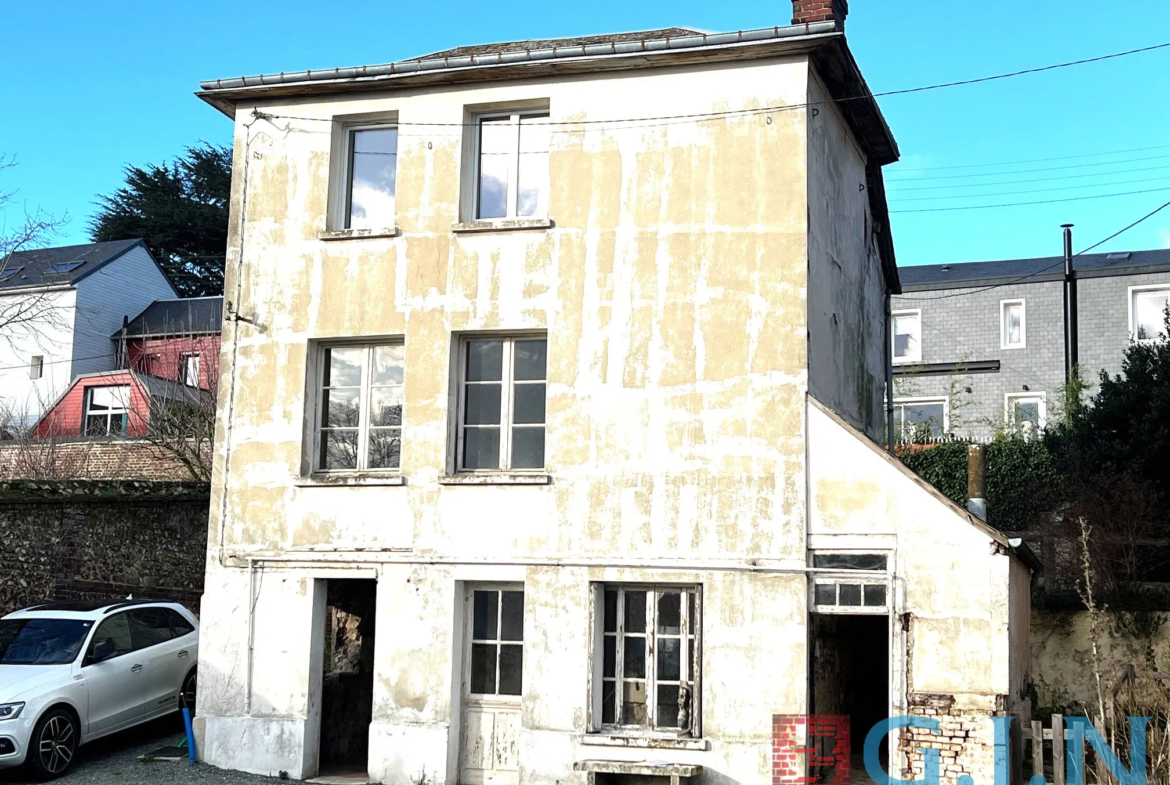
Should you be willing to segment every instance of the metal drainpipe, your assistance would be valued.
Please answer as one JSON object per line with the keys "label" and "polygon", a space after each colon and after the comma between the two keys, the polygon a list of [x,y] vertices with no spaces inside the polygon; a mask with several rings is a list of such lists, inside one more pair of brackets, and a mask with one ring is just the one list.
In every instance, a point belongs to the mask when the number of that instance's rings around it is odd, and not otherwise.
{"label": "metal drainpipe", "polygon": [[1062,225],[1064,235],[1064,253],[1065,263],[1064,286],[1065,350],[1065,384],[1070,384],[1075,369],[1078,364],[1077,288],[1075,271],[1073,267],[1072,236],[1073,224]]}
{"label": "metal drainpipe", "polygon": [[893,416],[894,412],[892,359],[892,298],[890,290],[886,287],[885,294],[885,327],[884,334],[885,338],[883,354],[885,359],[886,405],[887,445],[888,450],[892,455],[895,450],[895,432]]}

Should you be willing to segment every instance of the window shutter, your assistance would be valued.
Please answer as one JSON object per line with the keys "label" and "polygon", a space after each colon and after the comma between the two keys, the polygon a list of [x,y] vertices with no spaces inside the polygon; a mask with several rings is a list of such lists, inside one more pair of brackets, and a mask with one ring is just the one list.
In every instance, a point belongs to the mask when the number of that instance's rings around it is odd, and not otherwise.
{"label": "window shutter", "polygon": [[601,729],[602,708],[604,644],[604,583],[592,583],[591,588],[591,598],[590,615],[592,635],[590,643],[591,661],[589,689],[589,704],[587,712],[588,732],[596,732]]}

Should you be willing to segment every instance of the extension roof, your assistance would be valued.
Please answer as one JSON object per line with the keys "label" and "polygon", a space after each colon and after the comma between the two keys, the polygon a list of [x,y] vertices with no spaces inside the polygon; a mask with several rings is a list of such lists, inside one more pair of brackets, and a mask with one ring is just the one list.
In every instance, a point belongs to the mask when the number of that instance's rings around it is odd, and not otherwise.
{"label": "extension roof", "polygon": [[[155,300],[126,325],[126,338],[204,335],[221,333],[223,301],[223,296],[201,297]],[[123,331],[119,330],[110,337],[117,339],[122,337]]]}
{"label": "extension roof", "polygon": [[884,276],[891,291],[900,291],[881,166],[899,160],[898,147],[877,103],[847,45],[842,27],[835,20],[721,33],[708,33],[681,26],[625,33],[543,40],[527,40],[458,47],[386,64],[280,73],[203,81],[198,96],[234,120],[238,101],[256,102],[271,98],[406,88],[564,75],[801,55],[807,55],[867,156],[867,189],[875,223]]}
{"label": "extension roof", "polygon": [[[59,285],[73,285],[140,245],[150,255],[143,239],[130,239],[61,247],[25,250],[12,253],[5,262],[0,255],[0,290]],[[152,254],[151,259],[158,265]]]}
{"label": "extension roof", "polygon": [[[1038,258],[899,267],[899,275],[904,291],[923,291],[964,288],[970,286],[1000,285],[1011,282],[1028,283],[1064,280],[1064,258],[1060,256]],[[1170,272],[1170,248],[1082,255],[1073,258],[1073,266],[1079,277],[1098,277],[1119,276],[1155,272]]]}

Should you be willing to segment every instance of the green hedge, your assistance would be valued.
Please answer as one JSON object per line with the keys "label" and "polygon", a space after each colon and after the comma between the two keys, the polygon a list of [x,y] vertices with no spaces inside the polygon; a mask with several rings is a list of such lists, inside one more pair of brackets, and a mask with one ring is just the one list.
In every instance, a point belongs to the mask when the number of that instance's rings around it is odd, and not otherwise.
{"label": "green hedge", "polygon": [[[1058,501],[1061,481],[1052,455],[1043,440],[1012,436],[999,438],[988,445],[986,479],[988,522],[1000,530],[1017,531],[1029,528],[1040,515],[1054,507]],[[969,444],[965,442],[949,442],[911,452],[903,450],[900,457],[906,465],[956,503],[965,508],[967,501],[967,468]]]}

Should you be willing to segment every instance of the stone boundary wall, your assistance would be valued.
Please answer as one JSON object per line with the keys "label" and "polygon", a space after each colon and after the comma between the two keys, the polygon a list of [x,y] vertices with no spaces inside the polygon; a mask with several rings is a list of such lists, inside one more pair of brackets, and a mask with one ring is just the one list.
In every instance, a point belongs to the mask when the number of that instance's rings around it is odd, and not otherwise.
{"label": "stone boundary wall", "polygon": [[58,600],[122,599],[126,597],[167,599],[182,602],[197,613],[203,586],[209,501],[207,485],[192,483],[102,482],[70,481],[0,483],[0,611],[0,615],[31,605]]}

